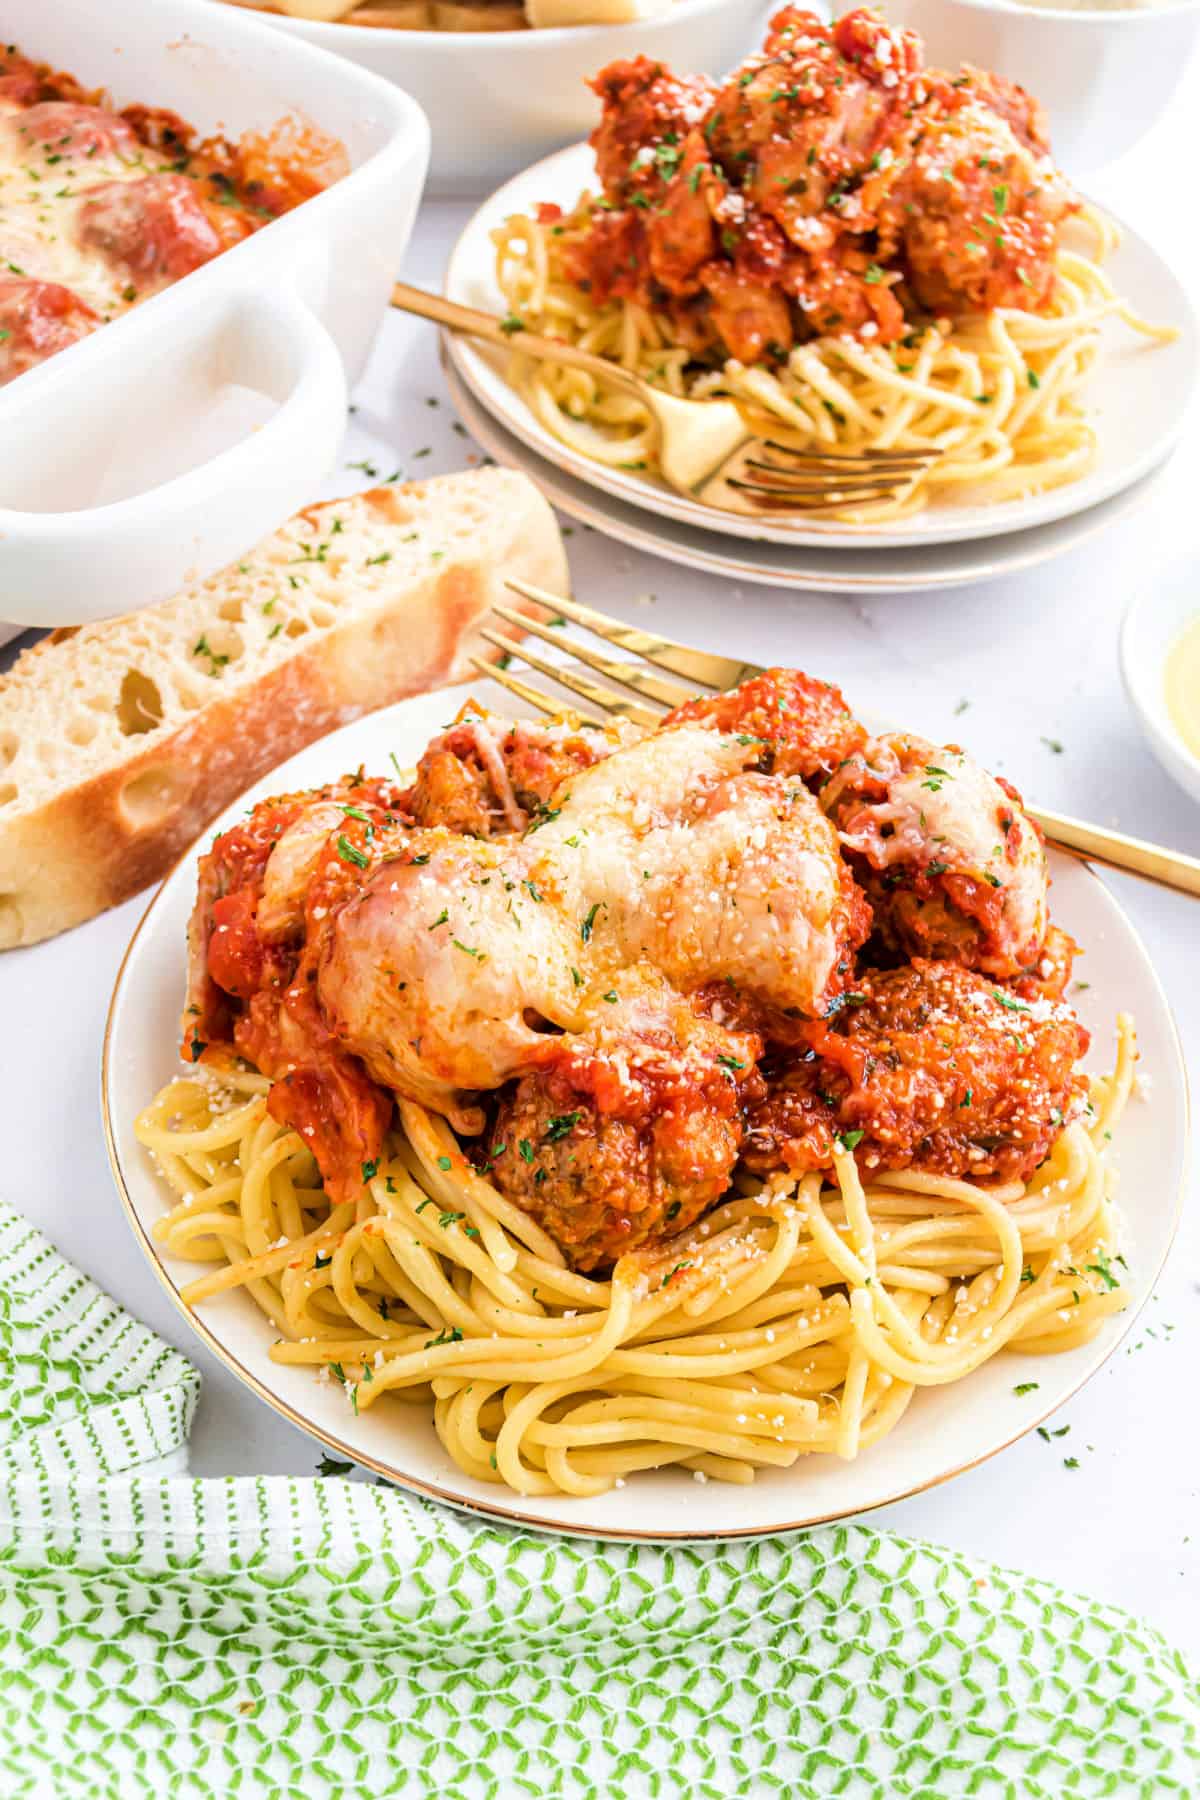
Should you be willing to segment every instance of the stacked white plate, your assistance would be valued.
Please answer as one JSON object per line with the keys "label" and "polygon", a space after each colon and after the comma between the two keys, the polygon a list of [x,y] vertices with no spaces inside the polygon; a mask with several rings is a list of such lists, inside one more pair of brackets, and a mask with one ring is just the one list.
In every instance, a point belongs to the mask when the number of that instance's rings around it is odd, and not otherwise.
{"label": "stacked white plate", "polygon": [[[496,460],[525,469],[563,511],[622,541],[691,566],[777,586],[854,591],[950,587],[1023,569],[1075,546],[1142,502],[1184,425],[1200,365],[1196,317],[1184,288],[1154,249],[1124,225],[1120,245],[1105,267],[1117,290],[1145,317],[1178,327],[1176,341],[1151,348],[1116,320],[1109,326],[1087,399],[1100,444],[1096,465],[1079,481],[1021,501],[987,504],[936,503],[916,516],[871,527],[806,519],[796,526],[718,515],[646,474],[598,465],[554,437],[505,377],[503,355],[465,339],[446,336],[444,359],[452,394],[472,432]],[[492,231],[512,215],[532,212],[539,202],[558,203],[566,212],[595,180],[591,150],[580,144],[541,161],[501,187],[474,215],[452,253],[444,288],[449,298],[500,315],[508,309],[495,279]]]}

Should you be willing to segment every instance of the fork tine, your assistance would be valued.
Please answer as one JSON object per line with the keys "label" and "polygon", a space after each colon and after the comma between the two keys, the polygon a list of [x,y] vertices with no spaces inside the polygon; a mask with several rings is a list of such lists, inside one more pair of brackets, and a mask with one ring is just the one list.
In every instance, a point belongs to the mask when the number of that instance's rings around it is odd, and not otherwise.
{"label": "fork tine", "polygon": [[852,452],[839,452],[796,448],[768,439],[762,439],[763,446],[782,455],[806,461],[856,465],[870,464],[877,467],[899,460],[920,460],[924,465],[939,460],[942,451],[935,449],[920,449],[896,450],[867,448]]}
{"label": "fork tine", "polygon": [[[666,681],[632,662],[607,658],[575,640],[567,640],[573,656],[608,679],[671,709],[693,696],[692,691],[675,682]],[[560,633],[511,608],[493,602],[492,612],[500,618],[521,628],[547,643],[561,645],[565,641]]]}
{"label": "fork tine", "polygon": [[[546,592],[520,580],[511,579],[506,583],[513,591],[555,612],[656,667],[678,674],[702,686],[723,691],[764,672],[761,666],[699,651],[670,639],[623,624],[589,608]],[[679,699],[691,697],[684,691]]]}
{"label": "fork tine", "polygon": [[520,680],[495,663],[472,653],[470,660],[477,672],[502,686],[523,702],[552,717],[558,717],[571,710],[566,703],[557,701],[542,691]]}
{"label": "fork tine", "polygon": [[847,504],[861,504],[893,498],[901,483],[849,485],[844,481],[804,487],[748,482],[729,478],[727,484],[730,488],[797,510],[814,510]]}
{"label": "fork tine", "polygon": [[818,460],[799,467],[788,467],[775,462],[746,457],[741,465],[744,469],[757,471],[788,484],[812,480],[826,483],[866,481],[877,483],[888,481],[896,482],[922,474],[928,465],[914,460],[887,465],[825,464]]}
{"label": "fork tine", "polygon": [[562,665],[551,663],[522,646],[515,651],[510,639],[505,638],[485,627],[480,627],[480,636],[512,655],[518,655],[538,672],[579,696],[590,706],[606,713],[652,728],[660,722],[661,714],[611,691]]}

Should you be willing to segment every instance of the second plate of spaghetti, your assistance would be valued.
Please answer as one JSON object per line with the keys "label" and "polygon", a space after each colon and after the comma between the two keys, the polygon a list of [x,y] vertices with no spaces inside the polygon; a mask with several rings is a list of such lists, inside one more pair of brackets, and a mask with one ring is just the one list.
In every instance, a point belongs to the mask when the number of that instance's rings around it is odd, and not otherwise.
{"label": "second plate of spaghetti", "polygon": [[[454,366],[493,415],[542,455],[618,497],[691,524],[743,537],[887,547],[989,535],[1046,523],[1104,500],[1147,473],[1170,451],[1185,419],[1198,368],[1194,311],[1180,283],[1148,244],[1076,195],[1047,152],[1047,124],[1035,100],[995,76],[923,68],[920,42],[862,11],[829,26],[787,7],[775,18],[766,48],[721,84],[641,63],[618,63],[597,75],[601,119],[591,140],[530,168],[488,199],[463,232],[447,270],[447,296],[503,316],[512,347],[507,356],[449,339]],[[520,356],[524,328],[581,346],[684,398],[733,397],[757,434],[799,450],[939,449],[938,462],[889,500],[814,517],[724,515],[676,493],[654,475],[655,440],[637,397],[580,373]]]}
{"label": "second plate of spaghetti", "polygon": [[269,1403],[339,1453],[435,1498],[548,1528],[618,1537],[702,1537],[773,1531],[861,1511],[949,1478],[1031,1429],[1100,1366],[1148,1294],[1173,1235],[1186,1134],[1186,1088],[1169,1010],[1135,935],[1099,880],[1069,859],[1051,856],[1053,925],[1041,849],[1016,796],[956,748],[866,729],[824,683],[784,670],[641,735],[512,722],[503,696],[487,685],[415,699],[319,742],[247,796],[165,882],[131,944],[110,1011],[102,1085],[113,1167],[136,1233],[168,1290],[212,1349]]}

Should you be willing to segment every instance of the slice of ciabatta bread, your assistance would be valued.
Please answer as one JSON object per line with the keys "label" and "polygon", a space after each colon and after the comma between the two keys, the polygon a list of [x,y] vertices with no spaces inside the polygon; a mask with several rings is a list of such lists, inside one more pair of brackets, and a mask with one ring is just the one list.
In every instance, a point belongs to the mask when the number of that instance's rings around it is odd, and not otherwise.
{"label": "slice of ciabatta bread", "polygon": [[52,635],[22,654],[0,684],[0,948],[30,944],[87,919],[158,879],[214,816],[251,783],[318,736],[376,707],[470,674],[469,652],[486,649],[475,629],[511,575],[564,595],[569,590],[565,553],[552,510],[531,481],[515,472],[490,467],[405,486],[383,487],[305,509],[234,566],[163,603],[126,617]]}

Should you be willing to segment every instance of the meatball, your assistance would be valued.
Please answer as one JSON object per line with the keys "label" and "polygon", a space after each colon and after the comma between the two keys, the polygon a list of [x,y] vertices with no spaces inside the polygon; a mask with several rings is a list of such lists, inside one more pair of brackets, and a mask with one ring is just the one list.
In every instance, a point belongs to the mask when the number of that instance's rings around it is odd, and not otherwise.
{"label": "meatball", "polygon": [[797,1172],[830,1165],[835,1134],[852,1143],[863,1174],[908,1168],[948,1177],[1029,1178],[1064,1126],[1084,1105],[1087,1082],[1076,1066],[1088,1047],[1089,1037],[1066,1003],[1025,999],[954,963],[918,959],[900,970],[866,972],[839,1015],[808,1026],[809,1053],[781,1069],[766,1068],[767,1098],[751,1107],[743,1155],[747,1166],[760,1173],[782,1166]]}
{"label": "meatball", "polygon": [[867,731],[853,716],[839,688],[794,670],[777,668],[747,680],[729,692],[688,701],[666,717],[662,729],[691,722],[711,723],[715,729],[756,739],[762,744],[764,764],[770,772],[809,779],[826,777],[867,744]]}
{"label": "meatball", "polygon": [[136,281],[178,281],[216,256],[226,246],[196,194],[195,185],[182,175],[151,175],[132,182],[108,182],[87,189],[82,197],[77,226],[80,243],[98,250]]}
{"label": "meatball", "polygon": [[522,722],[511,726],[471,711],[429,745],[418,766],[416,780],[406,799],[415,822],[481,838],[522,831],[549,813],[551,798],[575,772],[590,767],[637,734],[630,727],[614,725],[602,730],[584,730],[568,724],[542,725]]}
{"label": "meatball", "polygon": [[841,843],[874,911],[876,945],[887,957],[916,955],[956,960],[1005,981],[1037,967],[1043,955],[1048,919],[1046,862],[1040,830],[1024,810],[1017,790],[989,774],[954,745],[939,747],[911,734],[896,734],[874,739],[844,765],[820,791],[820,804],[838,827]]}
{"label": "meatball", "polygon": [[88,335],[99,321],[95,312],[80,296],[60,284],[37,280],[0,278],[0,385]]}
{"label": "meatball", "polygon": [[610,1265],[626,1252],[684,1230],[727,1191],[742,1141],[741,1093],[752,1072],[759,1041],[700,1019],[678,999],[647,1017],[640,998],[611,1004],[617,1022],[599,1021],[588,1031],[557,1041],[543,1071],[522,1077],[501,1102],[490,1143],[492,1176],[497,1186],[541,1224],[576,1268],[585,1272]]}
{"label": "meatball", "polygon": [[604,105],[602,119],[589,140],[595,152],[598,176],[609,199],[630,199],[635,194],[657,201],[679,162],[678,149],[691,127],[705,118],[718,89],[706,76],[674,76],[658,62],[640,55],[632,60],[613,62],[589,83]]}

